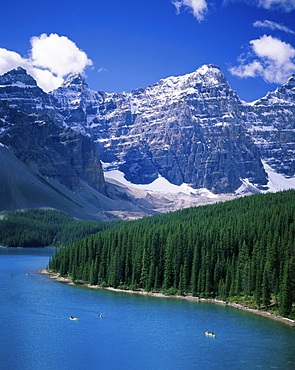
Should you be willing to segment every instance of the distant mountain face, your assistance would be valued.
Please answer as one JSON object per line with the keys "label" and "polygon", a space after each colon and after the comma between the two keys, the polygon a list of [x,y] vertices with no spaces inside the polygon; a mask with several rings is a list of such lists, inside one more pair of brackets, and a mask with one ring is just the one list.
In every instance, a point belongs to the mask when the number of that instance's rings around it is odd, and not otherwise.
{"label": "distant mountain face", "polygon": [[206,188],[217,193],[234,192],[241,184],[240,178],[246,178],[255,184],[262,186],[268,182],[263,168],[258,148],[254,143],[243,121],[244,104],[228,84],[225,77],[218,67],[209,64],[188,75],[164,79],[153,85],[134,90],[130,93],[112,94],[91,91],[79,75],[73,75],[59,88],[50,94],[58,101],[58,109],[66,125],[92,138],[98,145],[100,159],[111,167],[123,171],[127,180],[137,184],[150,183],[160,175],[176,185],[186,183],[195,188]]}
{"label": "distant mountain face", "polygon": [[39,173],[43,176],[54,178],[71,190],[76,191],[79,187],[80,180],[84,180],[97,190],[103,191],[104,179],[101,164],[97,152],[97,148],[91,140],[77,132],[60,124],[54,109],[54,100],[37,86],[33,78],[27,75],[25,70],[19,68],[0,77],[0,101],[1,143],[10,148],[17,157],[28,166],[38,168]]}
{"label": "distant mountain face", "polygon": [[255,144],[259,149],[261,158],[275,171],[287,177],[293,177],[295,173],[295,75],[292,75],[286,83],[274,91],[269,93],[261,99],[253,103],[248,109],[245,115],[245,125]]}
{"label": "distant mountain face", "polygon": [[241,179],[245,179],[260,189],[266,189],[267,175],[263,166],[264,161],[275,171],[286,176],[294,176],[295,170],[294,156],[295,144],[295,76],[290,77],[287,83],[258,101],[250,104],[243,102],[231,88],[219,68],[213,65],[204,65],[194,72],[183,76],[166,78],[153,85],[137,89],[129,93],[106,93],[91,90],[79,74],[73,74],[57,89],[47,94],[38,87],[34,79],[21,68],[11,71],[0,77],[0,142],[12,150],[15,156],[28,166],[37,170],[40,175],[58,181],[72,191],[79,191],[82,182],[104,194],[105,184],[100,159],[110,169],[118,169],[124,173],[126,179],[136,184],[147,184],[161,176],[173,184],[179,185],[185,183],[196,189],[205,188],[216,193],[233,193],[241,184]]}
{"label": "distant mountain face", "polygon": [[[16,209],[36,207],[43,207],[62,208],[70,213],[75,208],[72,214],[81,218],[85,207],[85,199],[72,200],[78,194],[83,192],[86,185],[101,194],[105,194],[105,182],[102,167],[98,155],[97,147],[91,139],[65,126],[56,112],[54,106],[54,99],[39,88],[33,78],[27,74],[24,69],[19,68],[0,77],[0,143],[1,147],[0,164],[0,210],[7,209]],[[85,213],[85,218],[93,218],[93,211],[91,217]]]}

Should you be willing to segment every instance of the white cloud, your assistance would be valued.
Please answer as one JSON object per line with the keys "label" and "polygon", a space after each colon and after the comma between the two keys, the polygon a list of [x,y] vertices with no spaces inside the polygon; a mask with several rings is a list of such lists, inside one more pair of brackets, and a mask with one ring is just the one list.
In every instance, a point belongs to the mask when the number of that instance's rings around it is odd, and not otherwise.
{"label": "white cloud", "polygon": [[295,9],[295,0],[259,0],[259,6],[264,8],[267,9],[272,10],[279,9],[286,12],[289,12]]}
{"label": "white cloud", "polygon": [[239,2],[243,2],[251,6],[254,6],[263,8],[272,11],[277,11],[277,10],[285,12],[290,12],[295,9],[295,0],[223,0],[223,4],[225,5],[230,3]]}
{"label": "white cloud", "polygon": [[100,67],[97,72],[98,73],[104,72],[108,72],[108,70],[106,68],[102,67]]}
{"label": "white cloud", "polygon": [[56,88],[62,84],[64,77],[71,73],[76,72],[83,73],[86,67],[92,65],[92,61],[87,57],[86,53],[78,48],[75,43],[66,37],[55,34],[50,34],[48,37],[45,33],[40,36],[31,38],[31,43],[30,58],[23,58],[20,54],[6,49],[0,48],[0,75],[19,66],[23,67],[30,75],[36,79],[38,86],[47,92]]}
{"label": "white cloud", "polygon": [[253,23],[253,25],[254,27],[269,28],[273,30],[279,30],[288,33],[295,34],[295,32],[288,27],[285,26],[272,21],[266,20],[262,21],[257,21]]}
{"label": "white cloud", "polygon": [[[264,35],[260,39],[250,40],[251,50],[245,61],[241,61],[239,66],[230,68],[230,72],[234,75],[245,78],[250,77],[262,77],[267,83],[285,83],[292,73],[295,73],[295,50],[291,45],[271,36]],[[255,59],[246,63],[245,62],[250,59]]]}
{"label": "white cloud", "polygon": [[0,48],[0,73],[2,74],[6,72],[11,69],[17,68],[19,66],[23,66],[23,63],[25,63],[25,61],[18,53],[2,48]]}
{"label": "white cloud", "polygon": [[70,73],[77,72],[82,72],[87,65],[92,65],[92,61],[88,59],[86,53],[77,48],[76,44],[64,36],[60,36],[56,34],[50,34],[48,37],[46,33],[40,36],[31,38],[31,46],[32,44],[31,56],[32,64],[35,66],[48,69],[53,73],[60,77],[62,77]]}
{"label": "white cloud", "polygon": [[282,65],[295,56],[295,49],[291,45],[271,36],[264,35],[259,39],[249,41],[253,48],[254,53],[258,56],[262,58],[266,58],[272,60],[279,65]]}
{"label": "white cloud", "polygon": [[231,68],[230,70],[232,74],[237,76],[246,78],[249,77],[255,77],[263,72],[263,68],[260,62],[256,60],[246,65],[242,64],[240,66]]}
{"label": "white cloud", "polygon": [[35,68],[27,69],[27,71],[37,82],[38,86],[42,88],[45,92],[48,92],[53,90],[59,87],[64,81],[65,80],[61,77],[56,76],[53,74],[48,70],[37,68],[33,67]]}
{"label": "white cloud", "polygon": [[177,1],[172,1],[172,2],[176,8],[178,15],[181,11],[181,7],[187,8],[192,11],[192,12],[194,16],[199,22],[203,20],[206,13],[208,9],[206,0],[175,0]]}
{"label": "white cloud", "polygon": [[27,59],[22,58],[18,53],[2,48],[0,48],[0,75],[5,73],[20,66],[24,68],[27,72],[29,74],[37,81],[38,86],[42,88],[45,91],[49,91],[60,86],[64,80],[62,78],[54,76],[49,70],[44,70],[37,68],[33,67],[32,63]]}

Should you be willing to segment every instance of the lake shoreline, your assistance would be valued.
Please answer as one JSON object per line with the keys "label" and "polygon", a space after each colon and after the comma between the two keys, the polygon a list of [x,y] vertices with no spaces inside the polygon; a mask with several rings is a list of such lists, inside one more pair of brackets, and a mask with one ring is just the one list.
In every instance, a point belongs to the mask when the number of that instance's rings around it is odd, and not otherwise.
{"label": "lake shoreline", "polygon": [[[249,308],[240,304],[232,302],[228,302],[216,299],[208,298],[202,298],[190,296],[170,295],[166,295],[162,293],[158,293],[148,292],[141,290],[137,291],[131,290],[121,289],[110,287],[101,287],[97,285],[81,284],[82,286],[93,289],[103,289],[111,291],[118,292],[143,295],[151,297],[162,298],[166,298],[179,299],[197,302],[203,302],[212,303],[235,308],[247,312],[251,313],[278,321],[288,325],[295,328],[295,320],[283,317],[279,315],[273,314],[269,312],[256,309]],[[37,271],[41,274],[49,275],[49,278],[53,279],[60,282],[66,283],[69,285],[79,285],[74,283],[71,278],[60,277],[58,273],[51,272],[46,269],[41,269],[43,270]]]}

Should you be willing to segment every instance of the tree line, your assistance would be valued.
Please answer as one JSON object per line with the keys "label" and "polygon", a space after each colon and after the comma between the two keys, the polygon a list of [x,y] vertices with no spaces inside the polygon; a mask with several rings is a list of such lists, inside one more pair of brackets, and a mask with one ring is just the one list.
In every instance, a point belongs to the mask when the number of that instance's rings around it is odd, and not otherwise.
{"label": "tree line", "polygon": [[58,272],[62,276],[71,276],[74,282],[88,283],[94,285],[117,287],[150,291],[161,291],[168,294],[186,294],[190,293],[194,296],[216,298],[226,300],[232,297],[250,296],[258,307],[268,307],[274,301],[278,304],[280,315],[292,317],[292,305],[295,299],[295,192],[291,190],[274,194],[260,194],[211,205],[190,208],[162,215],[157,215],[133,221],[126,221],[76,241],[58,251],[49,263],[49,268]]}
{"label": "tree line", "polygon": [[114,228],[116,224],[121,222],[103,222],[78,220],[67,214],[61,211],[52,209],[29,209],[24,211],[6,211],[2,212],[3,219],[0,222],[0,245],[8,247],[44,247],[51,246],[58,247],[65,244],[68,244],[75,240],[97,232],[103,230]]}

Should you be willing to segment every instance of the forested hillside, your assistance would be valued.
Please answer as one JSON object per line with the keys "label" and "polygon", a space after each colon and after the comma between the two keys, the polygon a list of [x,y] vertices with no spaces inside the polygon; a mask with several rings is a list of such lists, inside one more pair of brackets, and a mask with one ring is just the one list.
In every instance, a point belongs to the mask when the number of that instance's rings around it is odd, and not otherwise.
{"label": "forested hillside", "polygon": [[13,212],[9,211],[2,212],[3,219],[0,222],[0,245],[10,247],[37,247],[58,246],[70,243],[76,239],[81,238],[105,229],[113,228],[116,223],[120,224],[120,222],[108,222],[86,221],[78,220],[63,212],[56,210],[48,210],[32,209],[30,210]]}
{"label": "forested hillside", "polygon": [[191,293],[195,296],[208,297],[216,297],[225,300],[231,297],[250,296],[258,307],[268,307],[272,299],[279,304],[279,311],[282,316],[292,315],[292,304],[295,298],[295,191],[287,191],[281,193],[250,196],[223,203],[187,209],[163,215],[158,215],[134,221],[125,222],[113,229],[102,231],[61,249],[50,262],[49,268],[59,272],[61,276],[70,275],[75,282],[85,282],[95,285],[161,291],[172,294],[183,294]]}

